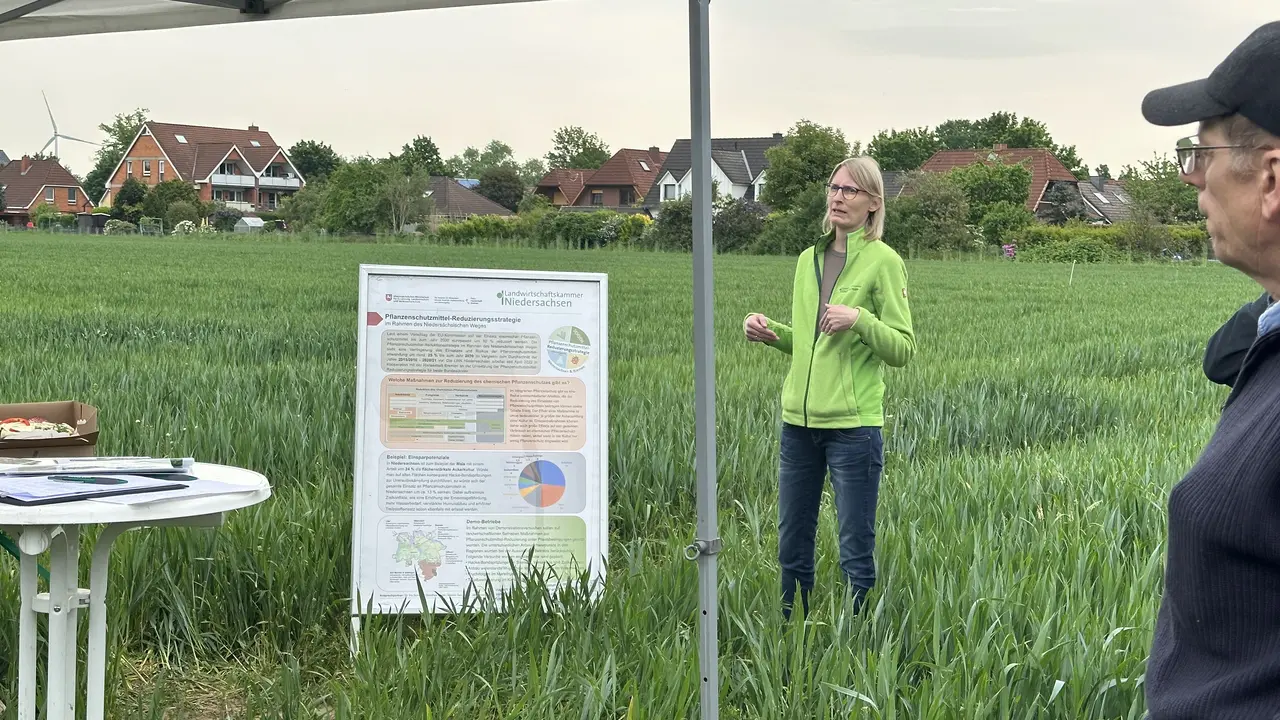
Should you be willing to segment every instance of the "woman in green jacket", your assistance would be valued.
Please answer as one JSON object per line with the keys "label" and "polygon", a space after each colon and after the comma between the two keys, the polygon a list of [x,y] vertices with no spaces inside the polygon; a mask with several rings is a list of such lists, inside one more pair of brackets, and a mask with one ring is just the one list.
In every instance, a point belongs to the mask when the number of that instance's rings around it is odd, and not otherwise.
{"label": "woman in green jacket", "polygon": [[884,366],[905,367],[915,351],[905,266],[900,256],[881,240],[884,226],[883,178],[877,162],[869,157],[854,157],[839,163],[828,183],[828,208],[821,239],[799,255],[794,278],[791,326],[753,312],[743,323],[747,340],[768,345],[792,356],[791,366],[783,384],[779,490],[779,555],[784,615],[789,618],[797,584],[806,615],[815,578],[814,559],[819,506],[827,473],[831,476],[839,528],[840,565],[849,582],[856,614],[876,579],[874,557],[876,504],[883,465]]}

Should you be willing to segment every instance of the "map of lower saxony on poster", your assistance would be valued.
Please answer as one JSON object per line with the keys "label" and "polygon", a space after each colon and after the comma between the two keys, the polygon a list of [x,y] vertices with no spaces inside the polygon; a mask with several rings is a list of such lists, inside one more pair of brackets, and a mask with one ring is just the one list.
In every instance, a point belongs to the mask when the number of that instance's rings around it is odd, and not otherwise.
{"label": "map of lower saxony on poster", "polygon": [[607,559],[607,279],[605,275],[364,265],[360,273],[351,614],[469,611],[462,603],[484,593],[488,582],[499,600],[515,580],[512,565],[521,573],[550,570],[564,582],[589,572],[598,589]]}

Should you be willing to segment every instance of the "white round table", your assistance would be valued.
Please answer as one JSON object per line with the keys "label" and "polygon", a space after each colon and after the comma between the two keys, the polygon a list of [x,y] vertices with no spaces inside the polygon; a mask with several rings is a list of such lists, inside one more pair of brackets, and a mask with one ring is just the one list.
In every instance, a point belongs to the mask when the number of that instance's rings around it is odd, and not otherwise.
{"label": "white round table", "polygon": [[[107,573],[111,548],[116,538],[128,530],[140,527],[173,526],[216,527],[222,523],[225,513],[264,502],[272,493],[267,479],[259,473],[230,466],[196,463],[187,473],[198,478],[243,487],[245,491],[199,497],[161,499],[133,505],[87,500],[28,507],[0,504],[0,528],[15,540],[21,551],[21,602],[19,648],[19,689],[17,707],[19,720],[36,720],[37,615],[48,614],[47,707],[43,716],[49,720],[75,720],[78,637],[77,612],[87,607],[89,614],[87,661],[87,719],[102,720],[104,713]],[[93,525],[105,525],[93,549],[89,589],[80,589],[78,573],[80,528]],[[49,593],[38,593],[37,556],[51,548]]]}

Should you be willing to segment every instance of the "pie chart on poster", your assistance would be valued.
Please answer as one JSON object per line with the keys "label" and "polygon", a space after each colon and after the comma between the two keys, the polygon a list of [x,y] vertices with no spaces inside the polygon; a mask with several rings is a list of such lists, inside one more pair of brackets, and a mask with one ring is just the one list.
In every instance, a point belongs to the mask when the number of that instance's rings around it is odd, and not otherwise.
{"label": "pie chart on poster", "polygon": [[532,506],[544,508],[552,506],[563,498],[566,488],[566,481],[563,471],[552,462],[540,460],[530,464],[523,469],[519,477],[519,493]]}

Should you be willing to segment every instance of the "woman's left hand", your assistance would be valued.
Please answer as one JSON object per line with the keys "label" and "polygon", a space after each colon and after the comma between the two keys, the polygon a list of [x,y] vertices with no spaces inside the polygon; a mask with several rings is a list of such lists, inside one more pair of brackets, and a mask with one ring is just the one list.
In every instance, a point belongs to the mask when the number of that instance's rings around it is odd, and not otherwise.
{"label": "woman's left hand", "polygon": [[821,331],[829,335],[850,329],[858,320],[860,312],[858,308],[852,308],[842,305],[836,305],[826,304],[824,308],[824,313],[820,327]]}

